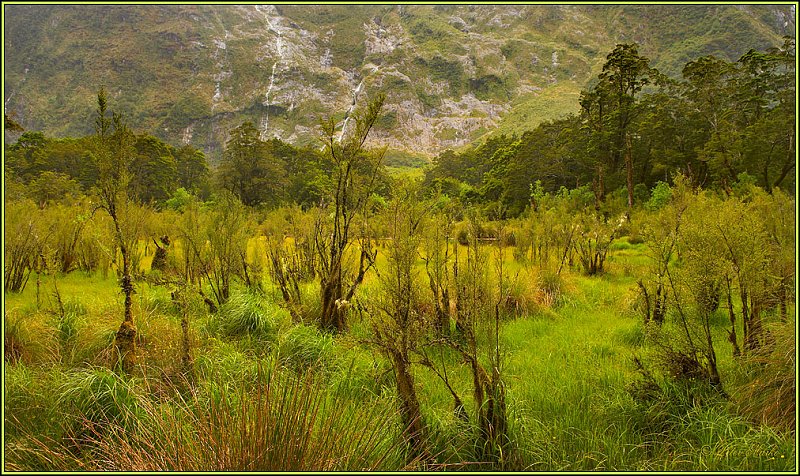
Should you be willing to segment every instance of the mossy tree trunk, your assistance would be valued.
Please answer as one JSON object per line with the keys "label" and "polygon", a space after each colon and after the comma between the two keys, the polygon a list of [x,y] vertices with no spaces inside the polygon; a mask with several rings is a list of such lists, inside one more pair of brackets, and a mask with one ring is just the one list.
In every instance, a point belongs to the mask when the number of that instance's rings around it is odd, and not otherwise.
{"label": "mossy tree trunk", "polygon": [[111,216],[114,222],[123,263],[122,276],[120,283],[121,289],[124,295],[124,318],[115,336],[115,346],[117,350],[119,358],[118,363],[124,373],[130,373],[135,365],[136,345],[136,338],[137,330],[134,323],[132,308],[132,296],[135,292],[132,276],[131,277],[129,251],[123,239],[116,211]]}

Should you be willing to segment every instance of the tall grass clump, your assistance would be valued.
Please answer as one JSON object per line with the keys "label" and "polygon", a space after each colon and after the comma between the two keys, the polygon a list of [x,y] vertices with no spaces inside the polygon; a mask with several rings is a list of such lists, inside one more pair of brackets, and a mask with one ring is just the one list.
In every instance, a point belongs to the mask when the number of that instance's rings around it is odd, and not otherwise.
{"label": "tall grass clump", "polygon": [[29,343],[30,339],[25,328],[22,324],[21,319],[15,315],[4,312],[4,361],[8,363],[15,363],[27,359]]}
{"label": "tall grass clump", "polygon": [[71,468],[77,466],[84,470],[101,471],[367,471],[413,469],[415,462],[406,463],[406,453],[401,441],[395,413],[385,404],[359,405],[353,402],[330,399],[319,383],[307,378],[286,378],[261,374],[261,383],[255,391],[248,388],[229,389],[222,393],[222,398],[207,404],[192,397],[173,406],[161,406],[150,403],[144,406],[143,424],[132,431],[117,423],[106,429],[101,439],[97,434],[92,440],[94,450],[79,457],[73,456],[59,446],[48,451],[54,468]]}
{"label": "tall grass clump", "polygon": [[332,359],[333,339],[331,335],[321,332],[317,328],[303,324],[297,324],[290,329],[282,336],[278,352],[280,361],[284,365],[295,370],[307,370],[318,367]]}
{"label": "tall grass clump", "polygon": [[140,398],[131,382],[110,370],[105,368],[75,369],[66,373],[58,389],[57,405],[63,411],[70,426],[66,428],[67,432],[75,432],[75,437],[85,436],[87,428],[94,432],[102,432],[105,426],[116,425],[126,428],[131,428],[143,417]]}
{"label": "tall grass clump", "polygon": [[724,471],[733,468],[745,471],[794,471],[795,449],[793,438],[786,438],[772,429],[753,427],[741,418],[731,414],[721,405],[706,405],[692,408],[680,418],[676,432],[671,435],[670,442],[663,447],[671,452],[661,456],[676,470]]}
{"label": "tall grass clump", "polygon": [[265,301],[255,293],[247,292],[234,295],[221,307],[217,317],[210,322],[211,330],[227,337],[251,337],[263,343],[273,343],[277,341],[280,329],[287,327],[291,320],[288,311]]}
{"label": "tall grass clump", "polygon": [[796,419],[796,345],[794,333],[794,323],[783,323],[770,328],[771,344],[758,352],[747,356],[747,360],[753,369],[751,380],[735,393],[735,400],[740,414],[752,422],[770,426],[785,432],[794,432]]}
{"label": "tall grass clump", "polygon": [[60,348],[62,360],[73,361],[76,353],[78,331],[82,317],[86,315],[87,311],[85,305],[77,299],[73,298],[62,301],[60,293],[56,287],[56,297],[59,309],[53,312],[54,316],[50,321],[55,330],[55,336]]}
{"label": "tall grass clump", "polygon": [[628,385],[627,390],[633,400],[633,404],[629,409],[633,429],[647,441],[662,440],[663,445],[671,435],[679,431],[684,422],[685,415],[699,407],[710,404],[722,404],[722,398],[711,386],[701,380],[693,381],[684,380],[662,379],[657,377],[649,370],[643,368],[637,359],[638,370],[640,374],[639,378]]}
{"label": "tall grass clump", "polygon": [[55,402],[58,396],[54,382],[58,382],[62,376],[62,372],[58,370],[43,372],[22,362],[11,365],[6,365],[4,371],[4,389],[3,402],[5,415],[4,428],[4,437],[6,443],[23,437],[26,433],[47,434],[56,435],[58,428]]}
{"label": "tall grass clump", "polygon": [[695,380],[660,378],[640,367],[641,377],[628,387],[632,403],[620,407],[619,414],[628,420],[630,428],[641,442],[637,447],[637,451],[644,451],[638,469],[722,471],[734,468],[741,471],[794,470],[794,440],[768,427],[754,427],[744,419],[732,413],[727,398],[719,393],[718,389],[702,379]]}
{"label": "tall grass clump", "polygon": [[59,344],[56,339],[56,335],[42,313],[34,310],[30,306],[19,309],[6,309],[4,313],[4,362],[11,363],[24,362],[28,364],[57,361]]}
{"label": "tall grass clump", "polygon": [[15,416],[8,420],[12,434],[18,436],[7,446],[5,469],[31,471],[68,471],[86,469],[82,459],[96,450],[103,438],[118,431],[133,431],[145,417],[142,398],[137,394],[132,384],[106,368],[93,368],[32,374],[20,367],[13,372],[6,393],[5,409]]}
{"label": "tall grass clump", "polygon": [[329,367],[333,371],[328,377],[328,387],[333,394],[345,398],[356,398],[370,399],[387,395],[393,395],[396,384],[392,367],[388,360],[368,351],[361,347],[341,339],[335,342],[333,352],[334,360]]}
{"label": "tall grass clump", "polygon": [[540,300],[545,307],[551,307],[560,303],[563,301],[564,287],[564,283],[563,279],[559,273],[555,273],[545,268],[542,271],[540,275],[540,290],[542,298]]}
{"label": "tall grass clump", "polygon": [[195,370],[200,381],[206,382],[208,386],[227,384],[233,386],[248,383],[253,386],[256,381],[259,370],[259,360],[235,343],[226,342],[212,338],[206,350],[198,355],[195,361]]}

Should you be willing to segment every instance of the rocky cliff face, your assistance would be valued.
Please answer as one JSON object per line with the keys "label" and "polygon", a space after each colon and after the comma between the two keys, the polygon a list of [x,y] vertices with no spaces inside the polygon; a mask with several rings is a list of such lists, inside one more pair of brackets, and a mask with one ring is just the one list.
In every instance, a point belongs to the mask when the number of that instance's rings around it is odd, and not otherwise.
{"label": "rocky cliff face", "polygon": [[372,140],[396,150],[429,157],[446,148],[458,147],[496,128],[514,132],[577,109],[577,94],[597,72],[615,43],[635,41],[662,71],[676,76],[684,63],[707,53],[734,60],[749,49],[778,45],[783,34],[795,35],[794,6],[658,5],[419,6],[401,5],[344,6],[194,5],[5,5],[5,110],[27,127],[55,135],[89,134],[96,90],[103,84],[110,93],[112,106],[126,114],[133,126],[174,143],[190,143],[217,157],[226,140],[227,131],[246,120],[258,125],[264,138],[277,137],[296,143],[315,143],[320,118],[332,114],[346,130],[350,113],[377,90],[386,91],[388,104]]}

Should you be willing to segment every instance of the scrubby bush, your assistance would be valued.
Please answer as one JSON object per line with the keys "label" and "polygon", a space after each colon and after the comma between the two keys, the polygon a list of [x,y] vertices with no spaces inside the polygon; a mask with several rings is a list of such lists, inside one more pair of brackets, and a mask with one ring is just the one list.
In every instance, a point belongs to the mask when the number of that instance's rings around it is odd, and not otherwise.
{"label": "scrubby bush", "polygon": [[670,200],[672,195],[672,191],[669,185],[665,182],[659,181],[652,190],[649,200],[645,204],[645,209],[649,211],[656,211],[664,207]]}
{"label": "scrubby bush", "polygon": [[469,232],[466,227],[459,227],[456,232],[456,239],[459,244],[463,246],[468,246],[470,242],[470,237]]}
{"label": "scrubby bush", "polygon": [[611,245],[621,231],[623,226],[627,221],[624,215],[617,218],[607,218],[595,213],[584,212],[579,218],[572,244],[577,254],[585,274],[592,276],[603,272],[606,258]]}
{"label": "scrubby bush", "polygon": [[5,208],[4,235],[4,291],[19,292],[23,291],[31,273],[37,265],[42,244],[47,233],[42,226],[40,214],[34,204],[29,201],[6,203]]}

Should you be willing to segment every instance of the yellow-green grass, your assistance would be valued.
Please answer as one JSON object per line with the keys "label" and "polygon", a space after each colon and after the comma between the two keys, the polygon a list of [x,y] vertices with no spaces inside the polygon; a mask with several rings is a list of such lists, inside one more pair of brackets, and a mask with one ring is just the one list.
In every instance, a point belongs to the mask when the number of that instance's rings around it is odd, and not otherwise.
{"label": "yellow-green grass", "polygon": [[[478,465],[469,469],[595,470],[793,470],[795,455],[792,437],[744,423],[723,399],[696,408],[672,404],[656,411],[635,401],[627,389],[638,377],[633,361],[634,356],[648,357],[649,347],[635,303],[638,278],[647,270],[646,246],[621,240],[611,250],[604,275],[583,277],[578,266],[561,270],[562,298],[549,303],[534,293],[536,303],[523,316],[503,316],[500,333],[503,379],[506,386],[511,446],[506,466]],[[122,318],[122,297],[113,271],[107,276],[77,272],[62,276],[40,276],[40,305],[36,307],[36,275],[21,294],[6,294],[6,326],[12,321],[32,351],[21,363],[6,365],[5,409],[8,429],[6,444],[21,445],[31,435],[59,437],[76,418],[57,406],[70,389],[98,372],[93,365],[104,365],[103,352],[110,344]],[[369,406],[393,401],[396,393],[390,365],[381,354],[364,342],[372,335],[368,320],[350,312],[350,333],[329,337],[285,323],[267,338],[220,332],[220,316],[197,311],[190,316],[191,342],[197,381],[196,406],[219,397],[219,385],[230,390],[252,388],[264,366],[289,376],[308,371],[320,375],[326,386],[326,399]],[[139,363],[145,367],[132,381],[137,397],[179,407],[180,318],[166,288],[139,282],[133,312],[141,338]],[[432,371],[417,365],[412,368],[425,419],[437,437],[431,439],[433,450],[442,462],[476,461],[470,443],[475,428],[457,423],[449,391]],[[733,357],[726,339],[727,311],[719,310],[711,320],[723,386],[732,392],[746,377]],[[452,387],[460,394],[471,416],[475,413],[470,370],[453,349],[430,348],[431,360],[445,362]],[[67,358],[56,337],[54,283],[72,312],[78,313],[76,350]],[[536,290],[546,270],[514,261],[511,247],[504,248],[504,272]],[[383,291],[375,274],[369,274],[357,295],[367,302]],[[489,369],[493,337],[488,333],[479,335],[481,363]],[[496,246],[485,245],[490,283],[496,287]],[[281,304],[267,278],[267,295],[252,297],[270,309]],[[669,433],[652,434],[647,418],[657,418],[671,429]],[[418,258],[416,266],[422,293],[428,292],[423,262]],[[263,243],[251,239],[248,255],[254,260]],[[386,269],[386,243],[379,250],[377,268]],[[318,293],[315,282],[303,286],[307,297]],[[458,246],[460,260],[466,259],[466,247]],[[235,294],[247,292],[237,286]]]}
{"label": "yellow-green grass", "polygon": [[424,167],[398,166],[385,166],[386,170],[390,177],[399,180],[417,180],[423,178],[424,174]]}

